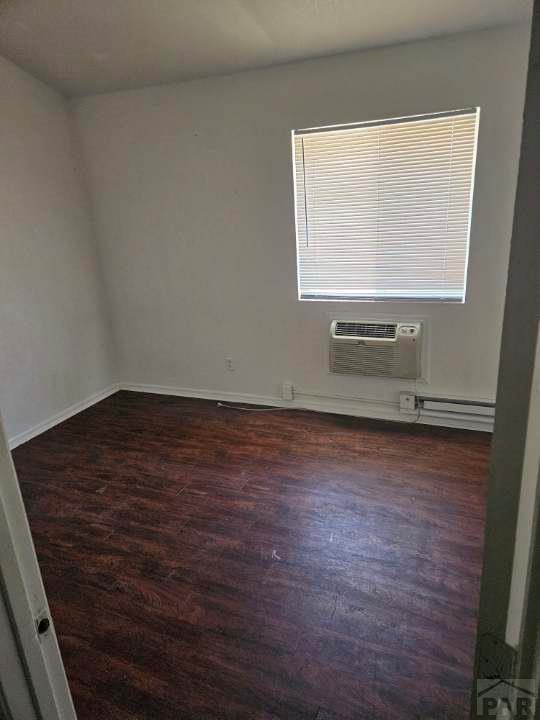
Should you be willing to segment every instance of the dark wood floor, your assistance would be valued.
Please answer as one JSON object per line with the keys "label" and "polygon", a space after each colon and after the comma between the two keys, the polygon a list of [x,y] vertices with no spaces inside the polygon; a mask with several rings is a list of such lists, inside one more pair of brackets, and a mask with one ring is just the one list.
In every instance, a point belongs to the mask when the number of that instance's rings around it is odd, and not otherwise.
{"label": "dark wood floor", "polygon": [[15,450],[14,456],[70,682],[80,720],[440,720],[465,720],[470,687],[481,558],[489,435],[378,422],[305,412],[240,412],[216,407],[214,402],[121,392]]}

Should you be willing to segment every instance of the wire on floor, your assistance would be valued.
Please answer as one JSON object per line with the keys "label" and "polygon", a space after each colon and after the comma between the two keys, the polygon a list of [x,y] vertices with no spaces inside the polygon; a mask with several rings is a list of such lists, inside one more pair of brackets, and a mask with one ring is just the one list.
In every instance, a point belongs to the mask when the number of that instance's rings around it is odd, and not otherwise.
{"label": "wire on floor", "polygon": [[296,406],[292,407],[279,406],[275,407],[261,408],[245,407],[227,403],[217,402],[217,407],[221,407],[227,409],[249,412],[269,412],[273,411],[294,410],[306,410],[306,408]]}
{"label": "wire on floor", "polygon": [[[283,406],[260,408],[246,407],[229,403],[221,402],[217,401],[216,406],[221,408],[245,412],[268,412],[291,411],[310,411],[309,408],[299,406],[289,407]],[[389,421],[404,424],[415,424],[419,422],[421,414],[421,408],[419,405],[417,409],[417,414],[415,418],[411,420],[401,420],[397,419]],[[415,396],[417,395],[417,391],[415,387]]]}

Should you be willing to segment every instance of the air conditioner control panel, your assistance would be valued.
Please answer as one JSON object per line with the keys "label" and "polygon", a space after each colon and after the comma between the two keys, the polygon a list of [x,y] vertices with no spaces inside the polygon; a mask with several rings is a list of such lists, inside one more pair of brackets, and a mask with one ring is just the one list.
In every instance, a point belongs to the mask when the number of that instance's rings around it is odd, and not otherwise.
{"label": "air conditioner control panel", "polygon": [[418,336],[419,332],[419,327],[416,325],[400,325],[398,330],[398,334],[402,336],[414,337]]}

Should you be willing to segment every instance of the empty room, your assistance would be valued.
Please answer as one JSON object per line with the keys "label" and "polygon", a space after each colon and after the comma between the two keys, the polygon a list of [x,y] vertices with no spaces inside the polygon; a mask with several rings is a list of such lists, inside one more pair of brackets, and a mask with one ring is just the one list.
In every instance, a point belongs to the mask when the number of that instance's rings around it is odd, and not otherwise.
{"label": "empty room", "polygon": [[386,0],[113,0],[11,0],[0,3],[0,333],[0,600],[0,718],[21,720],[465,720],[476,707],[479,717],[530,718],[535,684],[534,533],[540,438],[537,277],[538,202],[540,100],[538,22],[532,0]]}

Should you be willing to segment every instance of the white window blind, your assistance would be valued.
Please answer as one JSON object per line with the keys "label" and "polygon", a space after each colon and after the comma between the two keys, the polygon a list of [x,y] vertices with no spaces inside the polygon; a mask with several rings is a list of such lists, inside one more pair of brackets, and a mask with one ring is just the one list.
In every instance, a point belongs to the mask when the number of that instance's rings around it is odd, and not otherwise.
{"label": "white window blind", "polygon": [[300,299],[464,301],[479,108],[445,113],[333,127],[293,131],[299,295]]}

